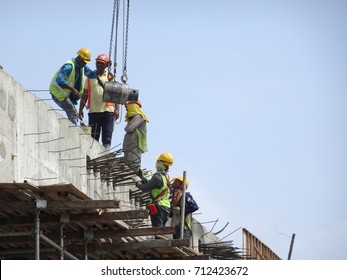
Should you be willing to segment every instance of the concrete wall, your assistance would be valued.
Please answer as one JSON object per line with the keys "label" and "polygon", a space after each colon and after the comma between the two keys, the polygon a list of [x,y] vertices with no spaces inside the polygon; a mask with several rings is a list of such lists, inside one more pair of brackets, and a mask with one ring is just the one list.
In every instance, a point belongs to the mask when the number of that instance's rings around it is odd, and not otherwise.
{"label": "concrete wall", "polygon": [[[54,110],[48,103],[29,92],[4,71],[0,69],[0,182],[21,182],[26,181],[34,186],[71,183],[93,199],[114,199],[129,200],[126,189],[118,190],[118,196],[114,193],[112,187],[100,180],[100,174],[88,173],[86,167],[87,155],[92,159],[100,156],[105,153],[105,149],[81,128],[73,125],[66,117],[65,112]],[[49,92],[45,98],[50,98]],[[130,209],[128,204],[125,210]]]}

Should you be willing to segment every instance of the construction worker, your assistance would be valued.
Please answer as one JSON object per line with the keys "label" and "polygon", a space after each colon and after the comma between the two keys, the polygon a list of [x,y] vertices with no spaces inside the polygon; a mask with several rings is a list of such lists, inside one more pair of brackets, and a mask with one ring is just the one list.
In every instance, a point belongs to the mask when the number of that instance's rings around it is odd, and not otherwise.
{"label": "construction worker", "polygon": [[[172,192],[171,203],[171,225],[175,227],[175,232],[173,236],[174,239],[179,239],[180,237],[181,230],[180,224],[181,226],[181,208],[182,204],[183,186],[183,176],[179,176],[178,178],[174,178],[171,185]],[[187,213],[187,210],[185,213],[184,225],[183,238],[187,238],[190,239],[192,235],[192,213]],[[186,190],[190,183],[186,177]]]}
{"label": "construction worker", "polygon": [[106,70],[109,66],[111,62],[106,54],[100,54],[96,59],[96,73],[98,77],[97,79],[87,79],[84,86],[84,91],[80,101],[79,114],[80,121],[83,121],[84,115],[83,110],[85,106],[89,109],[88,118],[89,126],[91,126],[91,136],[98,142],[101,134],[102,134],[102,144],[106,149],[110,149],[111,145],[114,126],[114,120],[119,119],[119,104],[112,103],[103,101],[103,87],[106,81],[114,81],[113,75]]}
{"label": "construction worker", "polygon": [[91,70],[86,64],[90,62],[91,57],[91,53],[89,49],[85,48],[81,48],[77,53],[79,55],[75,58],[73,58],[65,63],[54,75],[51,82],[50,87],[50,91],[53,100],[58,106],[64,110],[68,118],[73,124],[78,125],[78,113],[75,107],[82,94],[84,85],[84,80],[83,82],[84,75],[89,78],[96,79],[97,77],[96,73]]}
{"label": "construction worker", "polygon": [[145,114],[142,110],[142,105],[140,101],[128,101],[125,105],[127,112],[125,116],[125,120],[127,124],[124,129],[126,133],[125,134],[123,144],[123,149],[125,158],[129,166],[136,172],[141,166],[141,159],[142,153],[147,152],[147,129],[146,125],[148,120]]}
{"label": "construction worker", "polygon": [[173,165],[173,157],[169,152],[164,152],[157,158],[156,165],[156,173],[148,180],[142,176],[137,176],[133,177],[136,187],[145,192],[149,192],[151,199],[149,206],[149,211],[151,222],[153,227],[164,227],[169,218],[170,210],[170,191],[169,184],[170,180],[168,175],[169,167]]}

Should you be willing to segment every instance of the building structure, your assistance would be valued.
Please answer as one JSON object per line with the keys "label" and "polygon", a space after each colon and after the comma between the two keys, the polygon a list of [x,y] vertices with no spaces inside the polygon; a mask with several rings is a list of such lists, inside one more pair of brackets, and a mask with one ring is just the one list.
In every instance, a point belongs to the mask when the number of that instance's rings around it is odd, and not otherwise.
{"label": "building structure", "polygon": [[189,247],[189,240],[174,240],[170,237],[174,231],[173,227],[151,228],[146,207],[149,197],[136,189],[132,183],[133,172],[126,164],[121,150],[113,152],[108,151],[90,136],[89,132],[81,127],[76,126],[40,98],[24,88],[4,71],[0,69],[0,244],[0,259],[189,259],[242,259],[242,252],[230,242],[221,242],[217,236],[205,229],[195,218],[193,222],[193,246]]}

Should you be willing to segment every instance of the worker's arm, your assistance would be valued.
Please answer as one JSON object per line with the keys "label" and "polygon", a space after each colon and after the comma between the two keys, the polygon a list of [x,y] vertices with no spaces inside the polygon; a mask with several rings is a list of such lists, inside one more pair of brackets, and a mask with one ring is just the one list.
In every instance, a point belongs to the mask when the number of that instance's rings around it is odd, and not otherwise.
{"label": "worker's arm", "polygon": [[83,110],[87,102],[88,98],[88,93],[86,89],[85,89],[83,93],[80,101],[79,114],[79,119],[82,120],[83,120],[84,116]]}
{"label": "worker's arm", "polygon": [[129,121],[125,127],[124,129],[127,133],[131,133],[135,131],[135,130],[144,120],[142,116],[140,115],[134,115]]}
{"label": "worker's arm", "polygon": [[120,108],[119,104],[115,104],[114,114],[114,118],[116,121],[119,117],[120,113],[119,112],[119,108]]}
{"label": "worker's arm", "polygon": [[161,188],[163,185],[163,181],[161,175],[157,173],[156,172],[148,182],[145,182],[145,180],[139,181],[136,183],[136,187],[143,191],[148,191],[148,192],[155,188]]}
{"label": "worker's arm", "polygon": [[68,63],[62,66],[58,74],[57,75],[56,81],[61,88],[67,89],[71,91],[76,97],[79,97],[80,95],[78,90],[68,84],[67,79],[68,75],[71,73],[72,69],[72,65]]}
{"label": "worker's arm", "polygon": [[92,71],[86,64],[84,67],[84,75],[89,78],[92,79],[97,79],[97,77],[96,70]]}

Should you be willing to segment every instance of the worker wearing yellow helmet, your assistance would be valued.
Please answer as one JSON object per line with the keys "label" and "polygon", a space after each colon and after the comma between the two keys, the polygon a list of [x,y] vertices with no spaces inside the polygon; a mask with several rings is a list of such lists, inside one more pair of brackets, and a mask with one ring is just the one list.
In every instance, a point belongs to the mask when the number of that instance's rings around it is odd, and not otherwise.
{"label": "worker wearing yellow helmet", "polygon": [[82,48],[77,51],[78,56],[69,60],[62,65],[54,75],[51,82],[49,89],[53,100],[58,106],[64,110],[68,118],[73,124],[77,125],[78,121],[78,113],[75,107],[82,94],[84,86],[84,75],[92,79],[96,79],[97,77],[96,73],[89,68],[86,64],[90,63],[91,57],[91,53],[89,49],[85,48]]}
{"label": "worker wearing yellow helmet", "polygon": [[138,172],[140,176],[133,177],[136,187],[145,192],[149,192],[151,199],[149,206],[149,211],[151,222],[153,227],[163,227],[167,222],[169,218],[170,210],[170,190],[169,185],[170,179],[168,175],[169,167],[173,165],[174,160],[172,154],[165,152],[157,157],[156,166],[156,173],[148,180],[142,176],[142,172]]}

